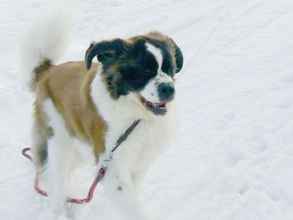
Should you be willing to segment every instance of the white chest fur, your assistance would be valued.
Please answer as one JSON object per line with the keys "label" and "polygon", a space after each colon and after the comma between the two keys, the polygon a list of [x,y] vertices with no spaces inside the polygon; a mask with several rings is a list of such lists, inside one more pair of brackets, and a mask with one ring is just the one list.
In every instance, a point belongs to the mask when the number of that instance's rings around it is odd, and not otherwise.
{"label": "white chest fur", "polygon": [[126,96],[122,96],[117,100],[113,100],[106,89],[99,73],[98,73],[92,83],[91,88],[91,94],[99,112],[106,122],[107,122],[108,128],[106,135],[106,150],[108,153],[112,149],[120,135],[129,127],[134,120],[141,119],[140,123],[123,144],[115,152],[113,163],[122,175],[130,175],[134,182],[140,182],[140,181],[146,172],[149,166],[162,151],[162,150],[174,136],[175,120],[175,102],[171,103],[168,107],[168,113],[164,116],[156,116],[144,108],[137,100],[134,94],[130,94]]}

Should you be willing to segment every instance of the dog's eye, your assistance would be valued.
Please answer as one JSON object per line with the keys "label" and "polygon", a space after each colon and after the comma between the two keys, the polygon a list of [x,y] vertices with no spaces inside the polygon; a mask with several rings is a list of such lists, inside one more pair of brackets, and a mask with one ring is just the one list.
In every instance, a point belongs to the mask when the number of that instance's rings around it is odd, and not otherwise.
{"label": "dog's eye", "polygon": [[108,51],[97,55],[97,59],[101,62],[105,62],[107,60],[113,59],[115,56],[115,52],[113,51]]}
{"label": "dog's eye", "polygon": [[130,88],[134,90],[137,90],[143,87],[147,82],[150,77],[148,77],[146,73],[143,71],[138,70],[140,69],[134,68],[129,68],[128,66],[128,68],[121,71],[123,78]]}
{"label": "dog's eye", "polygon": [[145,70],[144,73],[146,75],[150,75],[148,76],[154,75],[153,71],[149,70]]}
{"label": "dog's eye", "polygon": [[120,72],[121,72],[122,75],[125,80],[132,80],[136,78],[137,76],[137,71],[136,69],[131,67],[126,67],[128,68],[122,68]]}
{"label": "dog's eye", "polygon": [[131,81],[136,81],[140,79],[141,78],[138,73],[134,73],[132,74],[128,74],[126,78],[126,80]]}

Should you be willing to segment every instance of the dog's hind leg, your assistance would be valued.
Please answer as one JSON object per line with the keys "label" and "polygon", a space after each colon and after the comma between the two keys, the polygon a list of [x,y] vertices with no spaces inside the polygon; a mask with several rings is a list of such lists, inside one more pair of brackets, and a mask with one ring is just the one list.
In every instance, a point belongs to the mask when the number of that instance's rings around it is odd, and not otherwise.
{"label": "dog's hind leg", "polygon": [[69,216],[69,210],[66,202],[68,193],[70,176],[74,162],[75,158],[75,152],[72,148],[73,144],[73,139],[70,135],[67,130],[63,119],[56,109],[53,103],[49,100],[47,100],[44,106],[44,108],[48,116],[48,123],[52,130],[52,136],[48,140],[48,177],[49,187],[48,189],[50,206],[52,210],[55,214],[56,218],[60,216]]}
{"label": "dog's hind leg", "polygon": [[41,175],[45,169],[46,163],[47,163],[48,153],[48,139],[52,136],[52,132],[47,123],[47,118],[46,114],[42,111],[42,106],[39,104],[35,104],[34,109],[33,121],[32,126],[31,132],[32,138],[32,153],[33,159],[37,174]]}

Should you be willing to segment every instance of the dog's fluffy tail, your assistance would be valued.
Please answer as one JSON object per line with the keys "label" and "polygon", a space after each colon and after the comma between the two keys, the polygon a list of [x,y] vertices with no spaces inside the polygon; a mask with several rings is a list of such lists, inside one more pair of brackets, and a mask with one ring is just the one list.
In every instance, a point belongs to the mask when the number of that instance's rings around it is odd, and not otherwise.
{"label": "dog's fluffy tail", "polygon": [[24,38],[24,41],[21,50],[21,60],[23,75],[25,74],[24,79],[25,83],[31,87],[34,90],[36,83],[41,76],[43,72],[49,69],[51,65],[57,61],[62,55],[67,45],[71,25],[71,14],[66,10],[61,8],[57,9],[55,7],[54,12],[49,13],[46,17],[37,18],[39,21],[34,24],[28,32]]}

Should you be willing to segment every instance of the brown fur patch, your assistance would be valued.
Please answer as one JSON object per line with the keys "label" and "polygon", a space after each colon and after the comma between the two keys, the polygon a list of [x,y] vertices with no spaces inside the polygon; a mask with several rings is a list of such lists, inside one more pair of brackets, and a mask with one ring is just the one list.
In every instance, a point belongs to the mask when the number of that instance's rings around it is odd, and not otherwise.
{"label": "brown fur patch", "polygon": [[[44,100],[51,99],[59,113],[61,114],[64,119],[65,125],[70,135],[78,138],[88,143],[93,146],[93,150],[97,156],[105,150],[104,141],[104,136],[106,129],[106,125],[95,106],[90,95],[90,87],[91,83],[94,78],[97,71],[98,66],[96,63],[88,72],[86,69],[83,62],[70,62],[62,64],[56,66],[52,66],[40,74],[37,83],[37,96],[35,104],[35,117],[38,128],[47,132],[48,133],[47,119],[45,113],[46,109],[43,109]],[[48,134],[44,136],[48,138]],[[39,71],[42,68],[38,68]]]}

